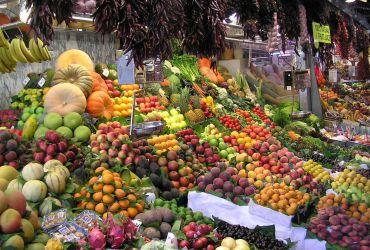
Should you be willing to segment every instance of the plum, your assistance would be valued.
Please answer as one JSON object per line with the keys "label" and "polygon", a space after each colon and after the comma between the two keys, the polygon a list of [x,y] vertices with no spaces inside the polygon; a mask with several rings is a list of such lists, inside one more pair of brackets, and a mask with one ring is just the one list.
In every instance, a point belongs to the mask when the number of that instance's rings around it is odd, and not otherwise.
{"label": "plum", "polygon": [[215,189],[222,189],[224,184],[224,181],[220,178],[215,178],[213,181],[213,185]]}
{"label": "plum", "polygon": [[207,184],[207,185],[212,183],[213,181],[213,177],[210,173],[206,173],[208,174],[205,174],[204,179],[205,184]]}
{"label": "plum", "polygon": [[226,192],[233,192],[234,185],[229,181],[226,181],[223,185],[223,190]]}
{"label": "plum", "polygon": [[234,187],[233,191],[234,195],[238,196],[243,194],[244,192],[243,188],[239,186],[235,186],[237,187]]}
{"label": "plum", "polygon": [[220,175],[220,178],[224,181],[228,181],[231,177],[231,176],[228,172],[224,171],[226,172],[222,172]]}
{"label": "plum", "polygon": [[213,191],[214,189],[214,188],[212,184],[208,184],[205,189],[206,193],[208,191]]}
{"label": "plum", "polygon": [[221,172],[221,169],[217,167],[213,167],[210,172],[211,172],[212,176],[215,178],[219,176]]}
{"label": "plum", "polygon": [[333,216],[329,218],[329,223],[332,225],[336,225],[340,224],[340,220],[338,216],[336,215]]}
{"label": "plum", "polygon": [[239,186],[243,188],[245,188],[249,186],[249,183],[247,178],[241,178],[238,183],[239,183]]}

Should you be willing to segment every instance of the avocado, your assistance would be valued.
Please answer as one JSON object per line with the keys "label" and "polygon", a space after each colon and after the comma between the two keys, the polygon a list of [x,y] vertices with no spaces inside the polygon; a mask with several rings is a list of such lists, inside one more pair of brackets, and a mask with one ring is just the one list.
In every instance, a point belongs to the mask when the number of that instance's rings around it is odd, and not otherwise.
{"label": "avocado", "polygon": [[136,173],[139,178],[142,178],[147,175],[147,170],[141,167],[137,167],[136,169]]}
{"label": "avocado", "polygon": [[171,192],[167,191],[164,191],[162,194],[163,198],[166,200],[171,200],[173,198]]}
{"label": "avocado", "polygon": [[172,227],[171,226],[169,223],[163,222],[162,223],[160,226],[160,230],[161,236],[162,238],[166,238],[168,233],[171,232]]}
{"label": "avocado", "polygon": [[151,164],[150,162],[149,168],[151,172],[152,173],[156,174],[160,174],[160,168],[158,164],[154,162],[152,162]]}
{"label": "avocado", "polygon": [[171,189],[171,182],[168,180],[170,179],[164,178],[162,180],[162,186],[163,190],[165,190],[170,191]]}
{"label": "avocado", "polygon": [[162,183],[160,177],[156,174],[152,174],[154,173],[150,174],[150,179],[154,186],[158,187],[159,189],[162,185]]}
{"label": "avocado", "polygon": [[172,187],[171,192],[173,198],[178,198],[180,195],[180,193],[178,189],[174,188],[173,189]]}

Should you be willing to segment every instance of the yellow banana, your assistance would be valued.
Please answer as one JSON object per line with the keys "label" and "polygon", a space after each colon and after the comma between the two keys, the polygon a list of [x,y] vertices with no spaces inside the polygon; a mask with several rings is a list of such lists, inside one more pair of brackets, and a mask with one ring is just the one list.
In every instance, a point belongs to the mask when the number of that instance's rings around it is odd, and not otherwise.
{"label": "yellow banana", "polygon": [[32,37],[29,42],[29,45],[30,51],[34,58],[39,62],[43,61],[43,58],[41,53],[37,45],[36,44],[35,40]]}
{"label": "yellow banana", "polygon": [[22,52],[21,48],[20,47],[20,40],[19,38],[15,38],[11,41],[11,45],[10,47],[12,54],[16,59],[18,62],[27,63],[28,61],[27,59]]}
{"label": "yellow banana", "polygon": [[28,62],[33,63],[33,62],[37,62],[37,61],[32,55],[29,50],[26,46],[23,40],[24,39],[20,39],[20,46],[22,53],[26,58]]}
{"label": "yellow banana", "polygon": [[9,60],[5,52],[5,48],[4,47],[0,47],[0,60],[2,60],[3,64],[8,68],[12,68],[13,66],[12,62]]}
{"label": "yellow banana", "polygon": [[11,53],[9,48],[7,49],[8,48],[4,48],[4,52],[9,60],[13,65],[16,65],[17,61]]}
{"label": "yellow banana", "polygon": [[5,37],[3,32],[0,28],[0,47],[10,48],[9,47],[10,45],[8,41]]}
{"label": "yellow banana", "polygon": [[9,73],[10,71],[3,63],[1,59],[0,62],[0,72],[3,73]]}
{"label": "yellow banana", "polygon": [[46,46],[45,47],[43,43],[38,37],[36,44],[38,47],[42,55],[43,60],[50,60],[49,57],[48,50]]}

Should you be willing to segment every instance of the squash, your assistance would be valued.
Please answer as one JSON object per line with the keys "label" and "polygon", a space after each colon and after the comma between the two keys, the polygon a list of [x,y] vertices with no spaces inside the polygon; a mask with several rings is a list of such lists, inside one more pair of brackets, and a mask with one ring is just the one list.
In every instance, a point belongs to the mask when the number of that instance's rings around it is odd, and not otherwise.
{"label": "squash", "polygon": [[66,116],[69,112],[76,112],[81,114],[85,111],[86,107],[86,99],[83,93],[77,86],[66,83],[62,83],[64,84],[59,84],[55,86],[51,87],[47,94],[46,94],[44,102],[44,106],[47,112],[56,112],[62,116]]}
{"label": "squash", "polygon": [[113,102],[109,95],[105,92],[101,91],[97,91],[92,93],[89,97],[87,101],[87,112],[91,114],[91,116],[96,117],[104,117],[109,120],[112,118],[113,106]]}
{"label": "squash", "polygon": [[[65,179],[66,181],[69,178],[70,174],[69,170],[64,166],[63,165],[59,165],[51,164],[47,165],[45,163],[44,167],[44,170],[48,172],[54,172],[59,174],[63,176]],[[57,161],[61,164],[58,160],[51,160],[46,163],[48,163],[52,161]]]}
{"label": "squash", "polygon": [[216,75],[218,83],[222,83],[226,81],[225,80],[223,76],[219,73],[217,73],[217,77]]}
{"label": "squash", "polygon": [[63,83],[69,83],[78,86],[82,91],[87,98],[91,92],[92,87],[93,83],[93,80],[88,70],[84,67],[80,65],[76,64],[72,64],[60,69],[56,71],[54,77],[53,81],[53,85],[55,85]]}
{"label": "squash", "polygon": [[41,180],[44,175],[44,170],[42,165],[38,163],[28,163],[22,170],[21,174],[24,180],[28,181],[31,180]]}
{"label": "squash", "polygon": [[62,203],[57,199],[53,197],[46,197],[41,204],[39,208],[40,215],[43,216],[47,215],[48,214],[53,211],[53,205],[58,207],[62,207]]}
{"label": "squash", "polygon": [[83,51],[75,49],[71,49],[73,50],[68,50],[59,55],[56,62],[55,66],[55,70],[58,70],[62,68],[66,67],[71,64],[77,64],[83,66],[90,72],[94,72],[94,64],[88,54]]}
{"label": "squash", "polygon": [[210,68],[211,66],[211,60],[207,58],[201,58],[198,60],[198,64],[200,68],[203,67],[205,67]]}
{"label": "squash", "polygon": [[45,177],[45,182],[47,186],[49,191],[55,193],[63,193],[65,190],[66,184],[65,177],[62,175],[56,172],[49,172]]}
{"label": "squash", "polygon": [[19,179],[15,179],[11,181],[8,185],[6,191],[18,191],[22,192],[23,185],[21,181]]}
{"label": "squash", "polygon": [[25,197],[27,201],[33,202],[37,202],[42,200],[46,197],[47,191],[47,187],[45,183],[39,180],[30,180],[25,183],[22,189],[22,192]]}
{"label": "squash", "polygon": [[218,79],[216,75],[212,69],[208,67],[202,66],[204,67],[200,67],[200,71],[202,75],[212,82],[215,83],[219,82],[218,81]]}
{"label": "squash", "polygon": [[92,91],[92,92],[99,91],[109,92],[108,91],[108,87],[105,82],[103,78],[98,73],[94,72],[92,73],[91,74],[93,80]]}

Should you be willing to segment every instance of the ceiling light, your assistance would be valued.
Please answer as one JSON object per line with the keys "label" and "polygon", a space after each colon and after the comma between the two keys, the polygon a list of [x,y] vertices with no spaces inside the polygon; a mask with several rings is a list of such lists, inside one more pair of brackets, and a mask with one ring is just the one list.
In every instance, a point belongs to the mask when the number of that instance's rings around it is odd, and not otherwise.
{"label": "ceiling light", "polygon": [[355,0],[347,0],[344,2],[351,3],[357,1]]}

